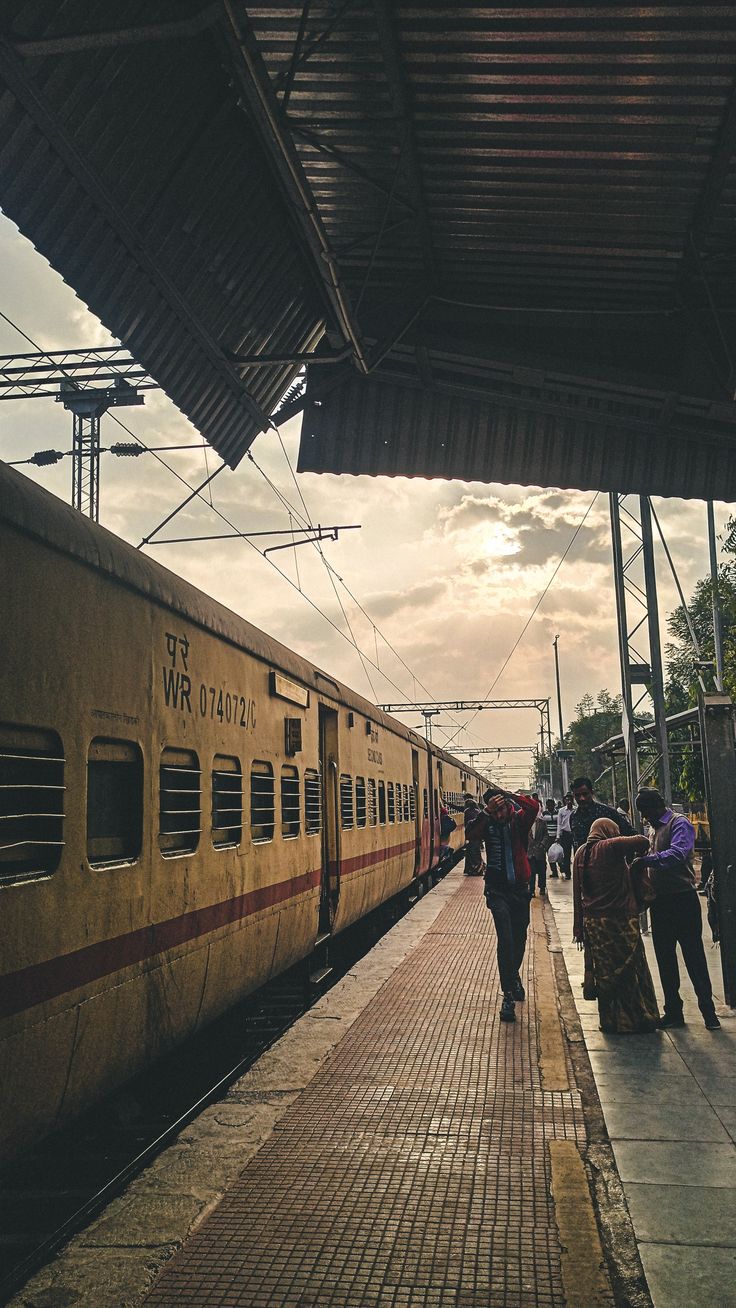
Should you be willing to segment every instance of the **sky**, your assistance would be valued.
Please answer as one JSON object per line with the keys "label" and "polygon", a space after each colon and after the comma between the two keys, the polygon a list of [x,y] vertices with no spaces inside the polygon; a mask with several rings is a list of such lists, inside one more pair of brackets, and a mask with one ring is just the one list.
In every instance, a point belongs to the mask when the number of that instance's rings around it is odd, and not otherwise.
{"label": "sky", "polygon": [[[194,501],[161,532],[161,537],[206,535],[230,530],[214,510],[224,514],[239,531],[282,531],[295,521],[274,489],[315,523],[362,525],[323,546],[324,561],[310,544],[264,558],[242,539],[146,547],[146,553],[376,703],[437,699],[551,697],[553,732],[557,730],[553,639],[559,633],[563,722],[567,724],[584,694],[620,690],[607,494],[599,495],[512,658],[508,657],[593,499],[593,493],[453,481],[295,474],[301,421],[297,417],[276,433],[262,433],[236,471],[224,470],[211,487],[212,504]],[[161,455],[168,467],[148,453],[135,460],[101,456],[100,522],[136,547],[190,493],[183,480],[195,487],[221,462],[163,392],[149,391],[143,406],[118,410],[117,417],[148,446],[190,445],[199,447]],[[44,350],[114,344],[106,330],[8,220],[0,215],[0,310]],[[71,416],[51,398],[0,403],[0,460],[19,461],[41,449],[71,449]],[[538,741],[539,717],[533,710],[486,711],[474,718],[443,713],[434,722],[435,741],[469,747],[526,746]],[[705,504],[700,501],[653,500],[685,592],[708,570]],[[478,757],[512,788],[526,783],[528,753]],[[48,469],[18,469],[67,502],[70,498],[71,459]],[[661,626],[677,603],[677,593],[660,546],[657,557]],[[18,354],[33,348],[0,317],[0,354]],[[108,413],[102,420],[102,446],[131,438]],[[716,525],[720,531],[733,506],[716,504]],[[402,720],[423,731],[422,718],[410,711]]]}

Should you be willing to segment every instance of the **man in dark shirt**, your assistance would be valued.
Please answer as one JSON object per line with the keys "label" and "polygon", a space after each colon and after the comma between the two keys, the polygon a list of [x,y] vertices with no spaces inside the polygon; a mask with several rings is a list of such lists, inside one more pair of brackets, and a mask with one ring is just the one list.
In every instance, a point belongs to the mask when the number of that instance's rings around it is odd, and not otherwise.
{"label": "man in dark shirt", "polygon": [[464,875],[483,875],[482,841],[467,839],[467,828],[481,815],[481,808],[474,798],[470,793],[465,793],[464,798],[464,815],[463,820],[466,833],[466,849]]}
{"label": "man in dark shirt", "polygon": [[586,777],[580,777],[573,780],[571,789],[577,806],[570,819],[570,830],[575,851],[586,842],[593,822],[599,818],[606,818],[615,822],[621,835],[629,836],[635,834],[631,824],[621,812],[595,800],[592,781]]}
{"label": "man in dark shirt", "polygon": [[526,998],[519,972],[524,956],[530,912],[529,886],[531,873],[527,852],[528,833],[539,814],[539,806],[531,796],[518,795],[495,788],[486,791],[483,797],[486,807],[478,819],[465,829],[469,838],[484,839],[486,852],[485,899],[494,919],[497,937],[497,954],[500,980],[503,993],[500,1017],[503,1022],[515,1022],[515,1002]]}
{"label": "man in dark shirt", "polygon": [[702,940],[702,914],[695,888],[693,857],[695,834],[693,826],[685,816],[675,814],[657,789],[649,788],[641,790],[636,798],[637,809],[650,825],[652,832],[650,853],[634,861],[631,872],[636,876],[644,872],[656,896],[651,906],[652,937],[665,999],[664,1016],[660,1021],[662,1027],[680,1027],[684,1025],[683,1004],[679,989],[680,978],[676,951],[679,944],[707,1030],[719,1030],[720,1023],[715,1011],[710,978]]}

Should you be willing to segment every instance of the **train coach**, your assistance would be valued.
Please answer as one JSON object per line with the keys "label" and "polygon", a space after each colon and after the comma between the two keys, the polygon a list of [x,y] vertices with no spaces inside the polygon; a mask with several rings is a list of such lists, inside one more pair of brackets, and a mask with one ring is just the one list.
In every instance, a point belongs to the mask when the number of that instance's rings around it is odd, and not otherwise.
{"label": "train coach", "polygon": [[464,790],[478,794],[483,779],[282,645],[9,469],[0,469],[3,664],[0,710],[0,1148],[5,1158],[77,1113],[272,977],[313,952],[380,904],[430,877],[438,862],[440,801],[460,809]]}

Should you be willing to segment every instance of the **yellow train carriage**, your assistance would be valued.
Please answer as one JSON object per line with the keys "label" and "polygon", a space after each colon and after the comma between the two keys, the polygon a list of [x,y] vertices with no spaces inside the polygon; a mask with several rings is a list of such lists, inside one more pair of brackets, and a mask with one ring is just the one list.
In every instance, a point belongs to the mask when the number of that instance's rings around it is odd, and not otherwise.
{"label": "yellow train carriage", "polygon": [[0,1100],[3,1153],[62,1122],[259,985],[426,873],[437,862],[439,801],[447,792],[457,797],[472,777],[460,765],[282,646],[16,474],[0,470],[0,548],[5,575],[2,609],[6,661],[0,694],[0,900],[3,924],[0,957]]}

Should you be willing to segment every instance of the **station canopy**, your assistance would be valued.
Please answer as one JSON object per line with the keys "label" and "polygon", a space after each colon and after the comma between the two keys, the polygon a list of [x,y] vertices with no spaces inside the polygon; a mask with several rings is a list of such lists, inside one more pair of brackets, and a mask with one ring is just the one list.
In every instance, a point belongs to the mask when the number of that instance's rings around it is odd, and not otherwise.
{"label": "station canopy", "polygon": [[281,415],[302,409],[301,470],[452,478],[736,499],[736,175],[736,4],[690,3],[554,5],[338,0],[245,4],[237,0],[118,0],[114,7],[73,0],[5,0],[0,10],[0,205],[232,467],[236,466],[307,362],[306,396],[292,396]]}

